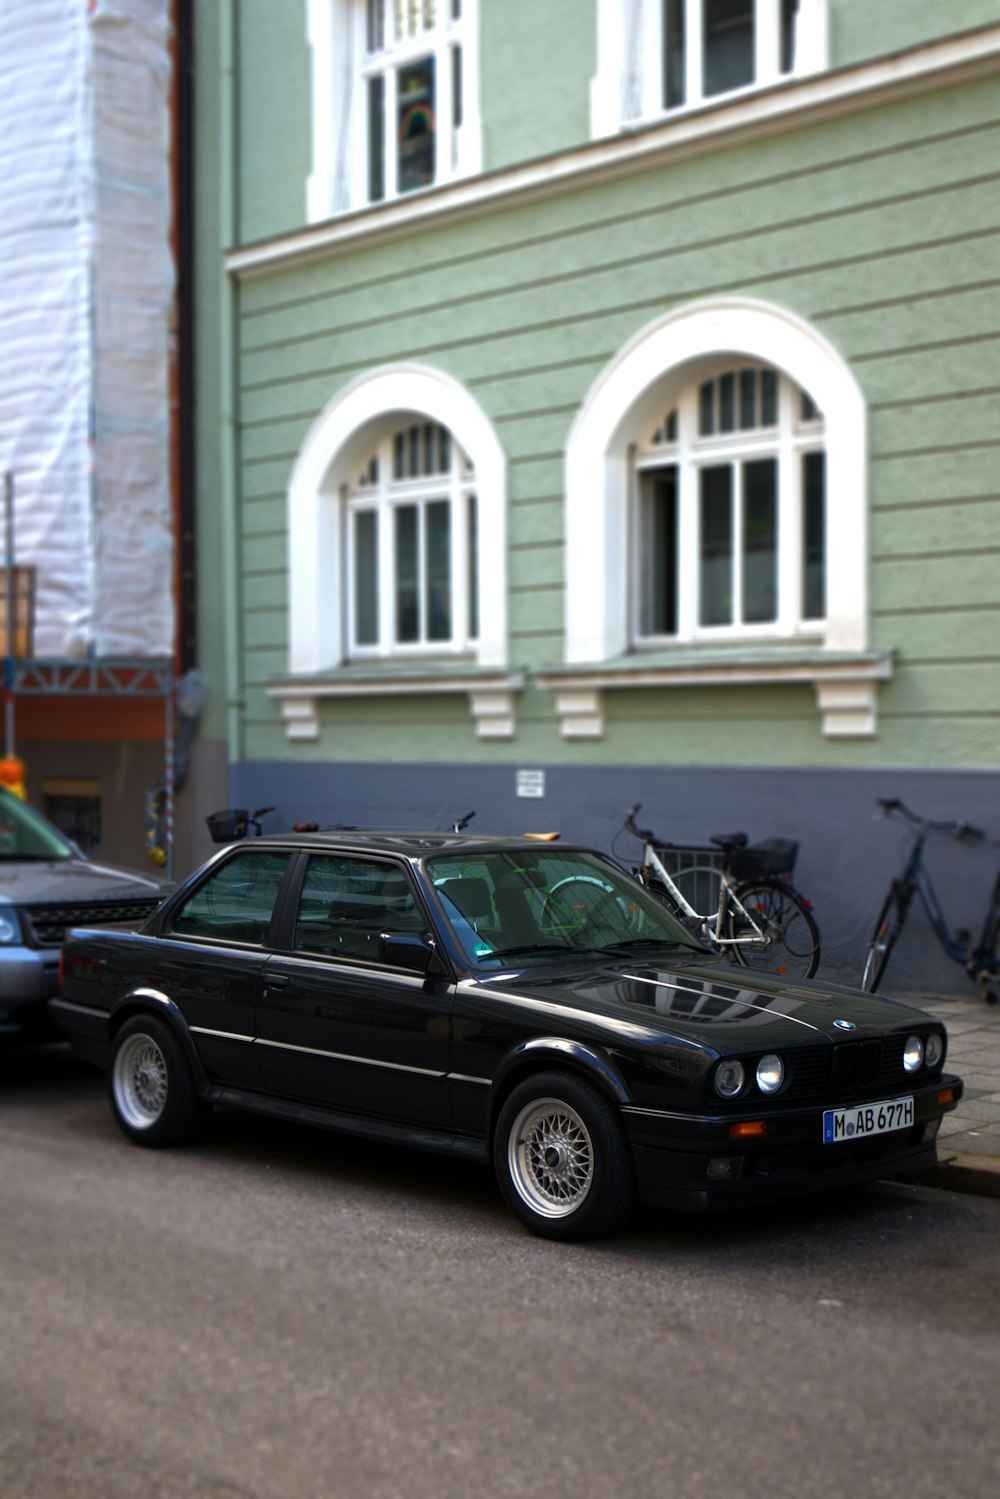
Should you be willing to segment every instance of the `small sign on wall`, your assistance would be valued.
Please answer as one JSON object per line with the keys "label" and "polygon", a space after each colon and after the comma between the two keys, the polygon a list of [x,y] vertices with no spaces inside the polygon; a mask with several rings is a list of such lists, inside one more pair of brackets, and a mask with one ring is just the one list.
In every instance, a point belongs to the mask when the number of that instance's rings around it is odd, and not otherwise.
{"label": "small sign on wall", "polygon": [[516,795],[520,798],[542,799],[545,795],[545,770],[517,770],[516,775]]}

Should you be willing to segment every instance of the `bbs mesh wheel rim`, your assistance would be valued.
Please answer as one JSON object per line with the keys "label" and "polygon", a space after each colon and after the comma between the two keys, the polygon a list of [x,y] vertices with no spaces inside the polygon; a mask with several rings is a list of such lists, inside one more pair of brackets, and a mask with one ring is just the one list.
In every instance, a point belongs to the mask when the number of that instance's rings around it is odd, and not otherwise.
{"label": "bbs mesh wheel rim", "polygon": [[166,1060],[160,1048],[149,1035],[139,1033],[129,1038],[118,1051],[113,1067],[113,1087],[115,1102],[122,1117],[129,1126],[137,1130],[149,1128],[159,1120],[167,1101],[168,1077]]}
{"label": "bbs mesh wheel rim", "polygon": [[591,1190],[594,1173],[594,1153],[591,1137],[580,1115],[563,1101],[550,1098],[533,1101],[518,1114],[508,1137],[508,1166],[511,1179],[520,1197],[531,1210],[547,1218],[563,1218],[580,1208]]}

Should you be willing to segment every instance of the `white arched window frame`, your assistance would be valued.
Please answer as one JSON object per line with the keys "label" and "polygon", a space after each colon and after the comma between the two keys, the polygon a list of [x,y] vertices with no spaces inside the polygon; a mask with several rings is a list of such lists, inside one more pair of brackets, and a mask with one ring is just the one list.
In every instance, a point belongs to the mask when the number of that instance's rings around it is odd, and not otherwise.
{"label": "white arched window frame", "polygon": [[[293,470],[288,495],[289,676],[269,688],[270,695],[281,700],[290,738],[318,737],[317,701],[324,697],[466,691],[480,737],[505,738],[513,734],[513,696],[522,684],[519,675],[507,672],[505,456],[491,423],[465,388],[439,371],[417,365],[398,365],[374,370],[351,383],[332,400],[307,435]],[[446,428],[476,473],[478,634],[462,660],[453,659],[450,645],[415,662],[413,651],[402,651],[365,679],[363,661],[348,669],[346,519],[346,497],[384,432],[416,420]],[[403,668],[394,679],[392,666]]]}
{"label": "white arched window frame", "polygon": [[[542,681],[559,695],[564,734],[588,738],[604,732],[600,693],[607,687],[721,684],[741,682],[810,681],[817,687],[826,734],[874,734],[874,682],[890,674],[890,662],[870,656],[868,648],[868,583],[867,423],[865,401],[854,375],[834,347],[809,324],[778,306],[748,300],[722,300],[685,307],[662,318],[639,334],[598,377],[576,419],[566,449],[566,665],[574,671],[544,673]],[[642,674],[642,656],[632,652],[627,672],[601,671],[604,664],[622,663],[630,651],[629,568],[631,445],[636,431],[655,428],[662,392],[674,375],[684,386],[701,371],[743,358],[773,366],[810,395],[824,416],[826,448],[826,620],[810,655],[781,658],[765,643],[759,663],[746,658],[710,661],[694,646],[686,657]]]}

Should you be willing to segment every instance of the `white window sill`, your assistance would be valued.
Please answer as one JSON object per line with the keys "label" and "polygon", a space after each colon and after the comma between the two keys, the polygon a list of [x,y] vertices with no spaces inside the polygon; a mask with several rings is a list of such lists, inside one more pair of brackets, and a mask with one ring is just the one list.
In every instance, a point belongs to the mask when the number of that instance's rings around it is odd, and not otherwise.
{"label": "white window sill", "polygon": [[601,738],[604,733],[604,692],[620,690],[810,684],[814,687],[825,737],[875,737],[877,720],[876,690],[879,682],[890,680],[894,666],[891,654],[861,653],[837,653],[800,646],[772,650],[748,647],[638,654],[605,663],[548,669],[535,674],[539,686],[554,693],[564,739]]}
{"label": "white window sill", "polygon": [[478,739],[514,739],[516,730],[516,696],[524,687],[523,673],[470,668],[464,670],[453,663],[432,664],[425,662],[348,665],[316,676],[283,678],[269,683],[266,694],[280,703],[287,738],[292,741],[316,741],[320,736],[320,704],[326,699],[454,694],[466,694]]}

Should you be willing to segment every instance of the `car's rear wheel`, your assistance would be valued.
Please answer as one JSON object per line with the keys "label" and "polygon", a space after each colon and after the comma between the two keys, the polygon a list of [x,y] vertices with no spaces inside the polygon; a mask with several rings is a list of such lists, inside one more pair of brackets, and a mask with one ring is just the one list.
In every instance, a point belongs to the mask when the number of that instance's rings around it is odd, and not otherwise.
{"label": "car's rear wheel", "polygon": [[501,1110],[494,1137],[494,1162],[502,1194],[514,1214],[535,1233],[555,1240],[581,1240],[608,1234],[625,1223],[635,1204],[635,1185],[631,1157],[616,1112],[604,1095],[588,1081],[558,1071],[534,1075],[514,1089]]}
{"label": "car's rear wheel", "polygon": [[180,1144],[194,1138],[207,1122],[211,1107],[198,1096],[189,1064],[178,1041],[167,1025],[152,1016],[138,1016],[125,1023],[114,1039],[110,1077],[110,1098],[116,1120],[123,1132],[134,1142],[152,1147]]}

